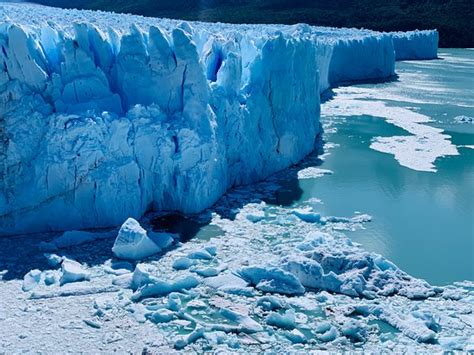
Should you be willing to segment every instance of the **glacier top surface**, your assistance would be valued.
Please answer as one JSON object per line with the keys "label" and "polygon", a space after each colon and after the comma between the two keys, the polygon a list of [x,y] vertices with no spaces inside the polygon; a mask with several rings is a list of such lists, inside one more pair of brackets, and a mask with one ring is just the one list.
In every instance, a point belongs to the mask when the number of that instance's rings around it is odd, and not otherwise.
{"label": "glacier top surface", "polygon": [[[1,21],[0,26],[10,23],[32,28],[41,27],[47,24],[53,28],[67,32],[73,31],[73,24],[82,23],[92,24],[102,29],[111,28],[119,32],[128,32],[131,26],[138,26],[145,30],[152,26],[156,26],[166,30],[170,30],[178,26],[183,27],[183,21],[170,19],[146,17],[128,14],[121,14],[99,11],[54,8],[40,5],[21,3],[0,3],[0,11]],[[287,25],[257,24],[236,24],[193,22],[188,22],[192,30],[199,32],[204,31],[217,35],[227,35],[237,32],[243,34],[263,36],[279,33],[290,34],[298,34],[302,36],[315,36],[319,39],[330,41],[341,39],[358,39],[368,37],[381,36],[385,34],[371,30],[351,28],[338,28],[311,26],[305,24]]]}

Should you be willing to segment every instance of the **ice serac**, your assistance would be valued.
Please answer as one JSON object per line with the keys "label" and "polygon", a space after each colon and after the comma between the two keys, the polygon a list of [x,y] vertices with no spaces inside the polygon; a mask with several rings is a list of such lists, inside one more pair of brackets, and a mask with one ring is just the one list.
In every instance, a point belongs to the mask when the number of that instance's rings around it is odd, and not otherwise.
{"label": "ice serac", "polygon": [[396,60],[436,59],[437,55],[439,39],[439,33],[435,30],[425,30],[423,31],[395,32],[390,33],[393,40],[396,56]]}
{"label": "ice serac", "polygon": [[117,226],[129,217],[138,218],[149,210],[173,210],[188,213],[198,212],[210,206],[231,186],[254,182],[297,162],[312,151],[319,133],[320,92],[337,82],[387,77],[394,73],[394,49],[390,36],[371,31],[350,29],[327,29],[309,26],[237,25],[194,23],[88,11],[62,10],[23,4],[5,4],[1,6],[0,43],[0,235]]}

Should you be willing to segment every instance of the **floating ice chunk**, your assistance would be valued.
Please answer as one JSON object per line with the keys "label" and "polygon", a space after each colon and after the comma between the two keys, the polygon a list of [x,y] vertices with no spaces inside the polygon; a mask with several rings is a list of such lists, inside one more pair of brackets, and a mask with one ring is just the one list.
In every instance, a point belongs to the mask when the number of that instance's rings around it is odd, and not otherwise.
{"label": "floating ice chunk", "polygon": [[355,216],[351,218],[332,216],[324,217],[325,222],[336,223],[361,223],[368,222],[372,221],[372,216],[371,216],[367,214],[361,214]]}
{"label": "floating ice chunk", "polygon": [[204,309],[208,307],[206,303],[200,300],[198,300],[194,299],[187,303],[187,307],[197,309]]}
{"label": "floating ice chunk", "polygon": [[467,348],[468,341],[469,343],[469,338],[466,336],[450,336],[446,337],[441,337],[438,339],[439,343],[445,350],[450,351],[463,351],[467,352],[471,351]]}
{"label": "floating ice chunk", "polygon": [[314,212],[312,208],[308,206],[308,208],[301,209],[296,209],[292,210],[292,214],[293,214],[303,221],[305,222],[312,223],[317,223],[321,222],[321,217],[320,213],[316,212]]}
{"label": "floating ice chunk", "polygon": [[339,292],[342,284],[342,282],[334,272],[330,271],[327,274],[318,262],[309,258],[297,258],[295,257],[284,264],[283,267],[297,277],[303,286],[318,290],[326,290],[334,292]]}
{"label": "floating ice chunk", "polygon": [[154,283],[154,282],[158,281],[158,279],[152,275],[153,267],[148,264],[138,263],[140,264],[137,264],[133,273],[131,287],[135,290],[145,285]]}
{"label": "floating ice chunk", "polygon": [[204,280],[204,284],[215,289],[231,294],[246,296],[250,297],[254,295],[254,291],[253,288],[249,287],[247,282],[240,277],[231,273],[226,273],[213,277],[209,277]]}
{"label": "floating ice chunk", "polygon": [[105,272],[117,276],[130,273],[134,270],[132,265],[128,262],[124,261],[117,261],[107,260],[104,264],[103,268]]}
{"label": "floating ice chunk", "polygon": [[44,272],[44,282],[46,286],[49,286],[54,284],[58,282],[60,277],[57,271],[47,270],[49,271]]}
{"label": "floating ice chunk", "polygon": [[238,324],[241,332],[249,334],[262,331],[263,327],[257,322],[247,315],[241,314],[229,309],[222,308],[219,312],[222,316],[233,322]]}
{"label": "floating ice chunk", "polygon": [[331,170],[323,169],[315,167],[309,167],[298,171],[298,179],[302,180],[305,179],[312,179],[321,177],[325,175],[330,175],[334,173]]}
{"label": "floating ice chunk", "polygon": [[436,332],[441,332],[440,317],[427,310],[415,310],[412,312],[412,316],[423,321],[428,328]]}
{"label": "floating ice chunk", "polygon": [[172,267],[176,270],[183,270],[187,269],[193,265],[194,265],[195,262],[192,260],[186,257],[182,257],[177,259],[173,262]]}
{"label": "floating ice chunk", "polygon": [[196,273],[200,276],[205,277],[213,277],[218,275],[219,274],[219,270],[211,267],[212,268],[197,268],[193,270],[192,271]]}
{"label": "floating ice chunk", "polygon": [[297,329],[293,329],[293,330],[284,333],[285,337],[287,337],[292,343],[297,344],[306,343],[307,340],[305,336],[302,332]]}
{"label": "floating ice chunk", "polygon": [[330,328],[324,332],[323,332],[317,336],[317,338],[324,342],[329,342],[333,341],[338,337],[338,333],[335,327],[334,326],[330,326]]}
{"label": "floating ice chunk", "polygon": [[274,312],[273,312],[267,317],[266,322],[269,325],[284,329],[291,330],[295,328],[296,326],[296,322],[295,313],[293,309],[291,309],[286,311],[282,314]]}
{"label": "floating ice chunk", "polygon": [[148,319],[154,323],[167,323],[176,318],[176,316],[174,312],[168,309],[164,308],[163,309],[159,309],[155,311],[148,315],[147,316]]}
{"label": "floating ice chunk", "polygon": [[345,294],[354,297],[374,298],[377,294],[387,296],[398,294],[412,299],[429,297],[434,295],[439,291],[422,280],[416,279],[399,270],[396,266],[379,255],[362,251],[351,244],[349,240],[339,241],[329,236],[324,238],[325,244],[306,242],[296,246],[300,253],[290,254],[282,259],[281,264],[282,268],[296,276],[303,286],[315,289]]}
{"label": "floating ice chunk", "polygon": [[202,249],[191,253],[186,256],[190,259],[205,260],[211,260],[213,259],[213,255],[206,249]]}
{"label": "floating ice chunk", "polygon": [[171,282],[169,282],[158,280],[153,281],[153,283],[145,285],[138,289],[131,297],[131,301],[138,301],[144,298],[164,296],[169,294],[172,292],[177,292],[190,289],[199,286],[199,282],[194,276],[188,276]]}
{"label": "floating ice chunk", "polygon": [[183,337],[177,340],[176,341],[174,345],[175,349],[180,350],[184,348],[188,345],[193,343],[197,340],[205,336],[205,330],[203,327],[197,326],[195,330],[191,333],[185,337]]}
{"label": "floating ice chunk", "polygon": [[324,322],[317,323],[316,327],[314,329],[315,332],[318,333],[324,333],[331,329],[331,323],[330,323],[326,321],[322,321]]}
{"label": "floating ice chunk", "polygon": [[134,289],[133,284],[133,273],[127,273],[129,274],[125,274],[119,275],[113,278],[112,283],[113,285],[122,287],[123,288],[129,288]]}
{"label": "floating ice chunk", "polygon": [[215,246],[208,246],[204,248],[210,255],[215,256],[217,255],[217,247]]}
{"label": "floating ice chunk", "polygon": [[177,312],[181,309],[182,305],[181,298],[179,294],[174,292],[168,295],[168,309],[170,309],[172,311]]}
{"label": "floating ice chunk", "polygon": [[[386,322],[399,330],[408,337],[422,343],[431,343],[436,341],[437,337],[437,333],[427,326],[426,320],[433,319],[425,314],[418,314],[418,316],[422,316],[423,319],[417,318],[410,314],[404,317],[389,307],[383,307],[374,305],[370,306],[361,305],[356,307],[355,309],[357,313],[365,315],[371,314],[381,320]],[[433,326],[433,322],[429,321],[428,325]]]}
{"label": "floating ice chunk", "polygon": [[76,261],[65,258],[61,265],[61,270],[62,274],[60,280],[60,284],[63,285],[67,283],[86,281],[90,279],[90,273],[85,269],[84,269],[82,265]]}
{"label": "floating ice chunk", "polygon": [[266,292],[296,295],[304,294],[305,289],[297,278],[293,274],[276,267],[245,267],[239,271],[239,274],[246,280],[253,285],[259,290]]}
{"label": "floating ice chunk", "polygon": [[461,116],[457,116],[452,119],[458,123],[461,123],[474,124],[474,117],[466,116],[462,115]]}
{"label": "floating ice chunk", "polygon": [[41,280],[41,277],[42,273],[40,270],[36,269],[28,272],[24,277],[23,281],[22,290],[25,292],[31,291],[33,289],[38,285]]}
{"label": "floating ice chunk", "polygon": [[263,211],[254,211],[250,213],[248,213],[245,218],[251,222],[256,223],[260,221],[265,219],[265,212]]}
{"label": "floating ice chunk", "polygon": [[45,253],[44,255],[48,262],[48,263],[51,267],[55,267],[59,266],[62,262],[64,258],[55,254]]}
{"label": "floating ice chunk", "polygon": [[365,342],[367,338],[367,330],[363,324],[361,322],[354,319],[352,319],[347,321],[342,325],[341,330],[342,334],[348,338],[353,342]]}
{"label": "floating ice chunk", "polygon": [[150,237],[135,219],[129,218],[121,227],[113,247],[112,250],[115,256],[122,259],[139,260],[150,256],[159,252],[164,248],[168,247],[173,242],[173,236],[166,233],[150,233]]}
{"label": "floating ice chunk", "polygon": [[91,327],[96,329],[100,329],[102,326],[102,324],[95,319],[83,319],[84,323]]}
{"label": "floating ice chunk", "polygon": [[305,238],[303,242],[298,244],[296,248],[302,251],[309,251],[313,250],[318,246],[322,244],[326,240],[330,238],[331,238],[328,234],[323,232],[317,231],[308,234]]}
{"label": "floating ice chunk", "polygon": [[215,277],[211,277],[204,280],[204,284],[208,286],[216,289],[220,289],[228,287],[241,288],[247,287],[248,283],[240,277],[232,273],[226,273]]}
{"label": "floating ice chunk", "polygon": [[264,310],[267,311],[272,311],[278,309],[284,308],[286,307],[285,303],[281,300],[273,296],[263,296],[258,299],[257,304],[259,306]]}

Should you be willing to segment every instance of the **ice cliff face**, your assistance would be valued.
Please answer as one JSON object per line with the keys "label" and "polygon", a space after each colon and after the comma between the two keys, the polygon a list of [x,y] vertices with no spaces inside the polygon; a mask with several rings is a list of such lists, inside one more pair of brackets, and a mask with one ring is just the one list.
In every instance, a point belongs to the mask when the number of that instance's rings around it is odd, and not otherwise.
{"label": "ice cliff face", "polygon": [[[303,25],[289,26],[232,25],[179,22],[97,12],[53,9],[22,4],[0,6],[0,117],[0,235],[120,225],[127,217],[139,217],[148,210],[174,210],[190,213],[200,211],[212,205],[230,186],[254,182],[295,163],[311,152],[320,133],[319,114],[319,93],[333,84],[345,81],[393,76],[395,55],[391,36],[369,31],[326,29]],[[32,10],[36,19],[29,18]]]}
{"label": "ice cliff face", "polygon": [[427,30],[423,31],[397,32],[390,33],[392,37],[397,60],[416,59],[433,59],[437,58],[437,54],[439,38],[439,33],[435,30]]}

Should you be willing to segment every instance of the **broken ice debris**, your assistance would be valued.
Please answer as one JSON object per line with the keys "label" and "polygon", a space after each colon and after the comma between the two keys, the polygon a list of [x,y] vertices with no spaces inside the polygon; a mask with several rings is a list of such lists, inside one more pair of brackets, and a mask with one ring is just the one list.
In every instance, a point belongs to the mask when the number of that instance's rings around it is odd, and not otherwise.
{"label": "broken ice debris", "polygon": [[293,343],[296,344],[300,343],[304,343],[306,342],[306,338],[303,333],[302,333],[297,329],[293,329],[292,331],[286,332],[284,333],[287,338]]}
{"label": "broken ice debris", "polygon": [[245,267],[239,271],[240,276],[253,285],[259,290],[266,292],[293,295],[305,294],[305,289],[299,280],[293,274],[276,267]]}
{"label": "broken ice debris", "polygon": [[238,276],[231,273],[225,273],[214,277],[207,278],[202,282],[206,285],[210,287],[227,293],[251,296],[253,295],[253,289],[249,287],[247,282]]}
{"label": "broken ice debris", "polygon": [[[189,259],[204,260],[212,260],[215,255],[216,254],[213,255],[210,251],[206,249],[203,249],[190,253],[188,256]],[[214,249],[210,250],[213,251]]]}
{"label": "broken ice debris", "polygon": [[323,169],[315,167],[309,167],[298,171],[298,178],[299,180],[306,179],[312,179],[321,177],[325,175],[330,175],[334,173],[331,170]]}
{"label": "broken ice debris", "polygon": [[286,311],[286,312],[282,314],[275,312],[270,313],[270,315],[268,316],[266,321],[268,325],[274,326],[280,328],[290,330],[294,329],[296,326],[296,322],[295,313],[293,309],[291,309]]}
{"label": "broken ice debris", "polygon": [[173,263],[172,267],[176,270],[183,270],[187,269],[193,265],[194,265],[194,261],[186,257],[182,257],[177,259],[173,262]]}
{"label": "broken ice debris", "polygon": [[193,332],[186,336],[177,340],[174,345],[175,349],[180,350],[187,346],[188,345],[193,343],[200,338],[204,336],[205,332],[204,328],[200,327],[196,327],[196,328]]}
{"label": "broken ice debris", "polygon": [[179,292],[185,290],[191,289],[199,285],[199,281],[195,277],[191,276],[188,276],[174,281],[168,282],[160,280],[154,280],[153,283],[145,285],[137,290],[131,297],[131,301],[138,301],[144,298],[160,296],[164,296],[169,294],[173,292]]}
{"label": "broken ice debris", "polygon": [[151,233],[148,235],[147,231],[141,227],[139,223],[134,218],[129,218],[121,227],[113,247],[112,250],[115,256],[122,259],[135,260],[139,260],[160,252],[163,249],[171,245],[173,239],[173,235],[166,233]]}
{"label": "broken ice debris", "polygon": [[240,332],[250,334],[262,331],[263,327],[257,322],[247,315],[242,314],[226,308],[222,308],[219,313],[224,317],[233,322],[238,324]]}
{"label": "broken ice debris", "polygon": [[85,281],[90,279],[90,273],[84,269],[82,265],[76,261],[65,258],[62,263],[61,267],[62,275],[60,279],[60,284],[63,285],[69,283],[76,282]]}
{"label": "broken ice debris", "polygon": [[148,315],[148,318],[154,323],[167,323],[174,319],[176,317],[174,312],[168,309],[164,308],[163,309],[159,309]]}
{"label": "broken ice debris", "polygon": [[312,208],[306,208],[302,209],[295,209],[292,211],[292,215],[293,214],[303,221],[309,223],[317,223],[321,222],[321,217],[320,213],[314,212]]}
{"label": "broken ice debris", "polygon": [[30,291],[37,286],[41,279],[41,271],[36,269],[32,270],[25,275],[24,277],[22,289],[26,292]]}

